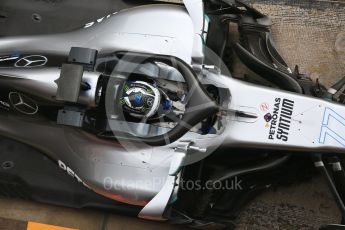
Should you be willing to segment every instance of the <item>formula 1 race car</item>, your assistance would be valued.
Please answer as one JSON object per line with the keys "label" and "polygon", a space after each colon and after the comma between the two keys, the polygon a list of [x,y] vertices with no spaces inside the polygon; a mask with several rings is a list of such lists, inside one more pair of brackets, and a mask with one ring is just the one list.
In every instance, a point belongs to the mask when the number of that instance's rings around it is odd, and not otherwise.
{"label": "formula 1 race car", "polygon": [[[297,180],[307,174],[309,162],[313,163],[326,178],[343,217],[345,217],[345,176],[342,166],[342,156],[345,152],[345,117],[344,96],[341,91],[345,78],[328,89],[298,71],[290,69],[275,47],[270,30],[272,23],[269,17],[242,2],[225,0],[186,0],[181,4],[164,3],[142,5],[108,15],[77,30],[58,34],[5,37],[0,37],[0,150],[0,194],[78,208],[87,207],[106,209],[151,220],[167,220],[173,223],[203,229],[233,228],[236,217],[243,207],[257,195],[269,187]],[[266,82],[258,83],[232,75],[228,65],[235,55],[249,68]],[[229,44],[229,24],[237,24],[240,40]],[[331,225],[323,229],[342,226]]]}

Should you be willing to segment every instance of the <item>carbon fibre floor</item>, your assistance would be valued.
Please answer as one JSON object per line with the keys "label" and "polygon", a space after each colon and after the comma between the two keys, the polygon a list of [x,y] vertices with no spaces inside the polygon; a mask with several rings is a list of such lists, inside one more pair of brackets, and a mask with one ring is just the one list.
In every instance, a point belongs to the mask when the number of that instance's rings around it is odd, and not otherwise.
{"label": "carbon fibre floor", "polygon": [[[273,34],[278,48],[291,66],[299,64],[302,71],[310,75],[313,79],[320,78],[325,84],[329,85],[345,73],[345,1],[318,1],[303,0],[299,1],[285,0],[253,0],[255,6],[273,17]],[[339,215],[323,181],[318,178],[312,181],[276,191],[271,191],[258,198],[241,216],[239,223],[239,229],[313,229],[322,224],[338,221]],[[26,34],[52,33],[68,31],[108,14],[139,3],[134,1],[104,0],[8,0],[0,0],[0,36]],[[26,221],[30,220],[73,228],[88,229],[174,229],[174,227],[159,223],[153,223],[91,210],[76,210],[24,201],[4,199],[0,199],[0,217],[11,218]]]}

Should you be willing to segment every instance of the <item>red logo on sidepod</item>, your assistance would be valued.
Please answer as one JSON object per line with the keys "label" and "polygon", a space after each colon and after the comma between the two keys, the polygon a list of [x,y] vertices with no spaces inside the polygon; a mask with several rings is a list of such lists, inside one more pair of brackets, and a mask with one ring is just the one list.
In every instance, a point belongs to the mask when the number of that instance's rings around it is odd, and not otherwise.
{"label": "red logo on sidepod", "polygon": [[262,103],[260,106],[260,110],[263,112],[265,112],[269,110],[269,104],[265,103]]}

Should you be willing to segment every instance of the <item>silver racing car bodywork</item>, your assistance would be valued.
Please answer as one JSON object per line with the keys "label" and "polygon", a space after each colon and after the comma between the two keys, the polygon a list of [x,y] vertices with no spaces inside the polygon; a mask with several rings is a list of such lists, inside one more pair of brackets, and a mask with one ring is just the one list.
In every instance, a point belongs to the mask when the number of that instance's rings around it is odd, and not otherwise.
{"label": "silver racing car bodywork", "polygon": [[[182,168],[186,165],[201,161],[217,150],[236,148],[251,149],[268,149],[304,153],[345,153],[345,106],[315,97],[252,84],[234,78],[228,73],[218,66],[218,60],[212,59],[213,63],[205,62],[207,54],[205,44],[207,36],[209,19],[205,16],[202,0],[185,0],[185,5],[176,5],[162,4],[141,6],[115,13],[75,31],[66,33],[36,36],[6,37],[0,39],[1,62],[12,61],[12,66],[0,67],[0,86],[10,89],[1,100],[0,129],[1,136],[7,137],[34,147],[58,163],[59,167],[89,189],[113,200],[142,207],[139,217],[147,219],[161,220],[169,218],[165,214],[166,208],[177,199]],[[72,47],[82,47],[97,50],[99,56],[124,51],[174,57],[184,63],[193,71],[201,86],[214,86],[219,92],[216,131],[211,133],[200,133],[194,125],[176,140],[169,141],[165,144],[152,145],[148,142],[127,138],[117,140],[102,137],[99,132],[90,132],[80,127],[85,110],[69,109],[71,104],[57,98],[62,76],[61,62],[49,64],[57,56],[65,60]],[[81,80],[88,90],[81,90],[75,103],[86,109],[93,109],[99,106],[97,99],[100,93],[99,80],[103,72],[96,70],[86,70],[82,73]],[[160,134],[172,129],[169,125],[153,126],[132,120],[125,123],[112,114],[108,119],[108,125],[114,131],[132,130],[130,134],[150,135],[155,132]],[[48,105],[59,107],[56,121],[38,114],[41,108]],[[172,79],[182,85],[188,82],[173,75]],[[156,61],[161,73],[170,69]],[[160,84],[168,84],[157,75],[154,79]],[[191,108],[196,110],[206,105],[202,103]],[[114,80],[118,81],[121,77],[115,75]],[[10,110],[16,112],[9,115]]]}
{"label": "silver racing car bodywork", "polygon": [[[151,53],[168,54],[178,57],[191,64],[191,62],[194,40],[194,31],[193,22],[186,10],[180,6],[164,5],[155,5],[153,6],[142,6],[116,13],[90,26],[87,25],[79,30],[66,33],[49,35],[4,38],[1,42],[2,52],[29,52],[34,51],[38,53],[48,53],[52,52],[58,54],[67,55],[71,47],[76,46],[97,49],[100,53],[105,52],[113,52],[119,50],[126,50]],[[164,16],[165,20],[161,20]]]}

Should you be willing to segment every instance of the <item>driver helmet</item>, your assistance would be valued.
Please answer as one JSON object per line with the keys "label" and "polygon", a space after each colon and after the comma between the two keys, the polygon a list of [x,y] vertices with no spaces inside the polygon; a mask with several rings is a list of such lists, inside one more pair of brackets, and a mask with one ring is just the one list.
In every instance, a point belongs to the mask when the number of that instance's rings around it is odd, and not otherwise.
{"label": "driver helmet", "polygon": [[160,105],[161,99],[161,94],[159,89],[148,83],[143,81],[127,81],[124,86],[121,100],[122,106],[124,111],[130,114],[131,116],[139,118],[149,118],[155,115]]}

